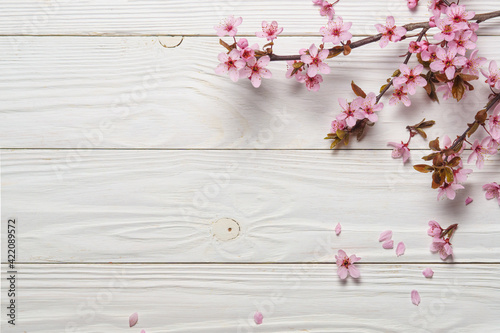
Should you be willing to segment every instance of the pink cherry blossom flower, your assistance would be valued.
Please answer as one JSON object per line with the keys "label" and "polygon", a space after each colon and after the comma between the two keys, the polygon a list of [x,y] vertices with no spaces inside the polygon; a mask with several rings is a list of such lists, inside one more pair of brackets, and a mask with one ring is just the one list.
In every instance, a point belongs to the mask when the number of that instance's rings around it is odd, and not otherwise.
{"label": "pink cherry blossom flower", "polygon": [[411,300],[413,304],[418,306],[419,305],[421,301],[420,296],[417,290],[412,290],[411,293]]}
{"label": "pink cherry blossom flower", "polygon": [[497,141],[500,141],[500,105],[497,105],[495,108],[493,113],[489,116],[488,123],[490,133],[493,139]]}
{"label": "pink cherry blossom flower", "polygon": [[221,37],[225,36],[227,33],[230,37],[234,37],[237,33],[237,29],[236,27],[240,25],[242,22],[242,17],[235,18],[235,17],[231,15],[218,25],[214,27],[218,36]]}
{"label": "pink cherry blossom flower", "polygon": [[481,72],[487,79],[485,82],[489,84],[492,88],[500,89],[500,72],[498,69],[496,61],[492,60],[490,63],[489,68],[489,74],[486,70],[481,70]]}
{"label": "pink cherry blossom flower", "polygon": [[335,120],[331,122],[331,132],[329,133],[336,133],[338,129],[339,130],[343,130],[346,126],[346,125],[345,121],[341,121]]}
{"label": "pink cherry blossom flower", "polygon": [[423,71],[423,65],[419,64],[415,68],[411,69],[405,64],[400,65],[401,76],[394,78],[394,83],[396,87],[403,86],[401,85],[406,85],[410,95],[414,95],[416,92],[416,87],[419,86],[423,87],[427,85],[427,81],[419,74]]}
{"label": "pink cherry blossom flower", "polygon": [[402,255],[404,255],[405,251],[406,248],[404,243],[403,242],[399,242],[396,248],[396,254],[398,257]]}
{"label": "pink cherry blossom flower", "polygon": [[495,182],[494,182],[487,184],[483,185],[482,189],[486,191],[485,196],[487,200],[491,200],[492,199],[497,198],[499,206],[500,204],[500,185],[499,185]]}
{"label": "pink cherry blossom flower", "polygon": [[382,110],[384,106],[383,103],[376,104],[376,97],[375,93],[371,92],[363,99],[359,109],[355,112],[357,113],[357,118],[361,119],[365,118],[372,122],[376,122],[378,120],[378,116],[374,113]]}
{"label": "pink cherry blossom flower", "polygon": [[475,16],[475,12],[468,12],[465,10],[465,6],[460,6],[454,3],[452,3],[450,7],[447,8],[446,13],[448,17],[455,25],[458,29],[468,29],[468,25],[467,22]]}
{"label": "pink cherry blossom flower", "polygon": [[228,73],[231,80],[235,82],[239,80],[239,70],[245,66],[246,62],[240,59],[240,53],[237,49],[233,49],[228,55],[224,52],[219,54],[218,58],[221,63],[216,67],[215,71],[217,74],[221,74]]}
{"label": "pink cherry blossom flower", "polygon": [[360,275],[359,269],[354,266],[355,261],[356,262],[362,259],[352,254],[349,258],[343,250],[339,250],[337,255],[335,256],[336,260],[336,263],[338,267],[337,273],[341,279],[345,279],[349,274],[354,278],[358,278]]}
{"label": "pink cherry blossom flower", "polygon": [[457,53],[461,55],[465,55],[467,51],[468,50],[472,50],[476,48],[476,44],[471,40],[473,33],[470,29],[465,31],[460,31],[456,33],[455,37],[449,44],[450,47],[456,47],[457,49]]}
{"label": "pink cherry blossom flower", "polygon": [[337,236],[341,233],[341,228],[342,230],[340,223],[338,223],[335,228],[335,232]]}
{"label": "pink cherry blossom flower", "polygon": [[411,102],[410,98],[406,95],[408,95],[408,88],[404,85],[395,88],[392,96],[388,103],[391,105],[395,105],[399,103],[401,101],[407,107],[411,106]]}
{"label": "pink cherry blossom flower", "polygon": [[483,57],[477,57],[478,50],[474,50],[470,55],[466,62],[463,66],[463,68],[462,72],[467,74],[468,73],[472,75],[479,75],[479,69],[483,64],[487,62],[487,59]]}
{"label": "pink cherry blossom flower", "polygon": [[321,75],[317,74],[316,75],[312,77],[307,74],[304,75],[299,75],[296,79],[300,82],[304,82],[306,86],[309,91],[318,91],[320,88],[320,83],[324,81]]}
{"label": "pink cherry blossom flower", "polygon": [[316,5],[322,5],[322,4],[324,0],[312,0],[312,2]]}
{"label": "pink cherry blossom flower", "polygon": [[434,16],[439,17],[443,12],[443,14],[446,13],[447,8],[448,8],[446,4],[441,0],[431,0],[430,4],[429,5],[429,9],[433,14]]}
{"label": "pink cherry blossom flower", "polygon": [[237,43],[237,45],[240,49],[244,49],[249,46],[248,40],[245,38],[240,38]]}
{"label": "pink cherry blossom flower", "polygon": [[436,71],[444,71],[448,79],[451,80],[454,78],[456,70],[456,66],[462,66],[466,64],[467,60],[464,56],[457,56],[457,48],[450,46],[446,52],[444,48],[438,48],[436,51],[437,58],[436,61],[432,62],[430,66],[431,70]]}
{"label": "pink cherry blossom flower", "polygon": [[454,175],[454,179],[456,183],[461,183],[466,181],[467,179],[469,174],[473,172],[473,170],[471,169],[459,168],[453,170]]}
{"label": "pink cherry blossom flower", "polygon": [[343,112],[337,115],[336,119],[340,121],[345,120],[347,126],[352,127],[356,124],[356,119],[357,119],[355,114],[361,104],[362,98],[360,97],[349,103],[343,98],[339,98],[338,100],[340,105],[343,110]]}
{"label": "pink cherry blossom flower", "polygon": [[445,19],[437,19],[436,21],[436,25],[440,30],[440,32],[434,35],[434,39],[439,42],[444,41],[448,41],[446,42],[452,41],[455,37],[456,31],[459,30],[454,24],[452,21]]}
{"label": "pink cherry blossom flower", "polygon": [[403,163],[406,163],[410,156],[411,156],[410,151],[409,147],[408,149],[408,144],[401,141],[401,143],[392,142],[388,142],[388,145],[392,146],[394,148],[391,155],[394,159],[398,158],[402,158],[403,159]]}
{"label": "pink cherry blossom flower", "polygon": [[412,40],[409,44],[408,50],[409,52],[414,54],[419,53],[421,53],[423,50],[420,45],[419,42],[413,41]]}
{"label": "pink cherry blossom flower", "polygon": [[382,246],[385,249],[393,249],[394,245],[394,241],[392,240],[388,240],[384,242]]}
{"label": "pink cherry blossom flower", "polygon": [[263,314],[261,312],[257,311],[258,312],[255,312],[254,316],[254,320],[255,324],[259,325],[262,324],[263,320]]}
{"label": "pink cherry blossom flower", "polygon": [[353,35],[349,31],[352,25],[352,22],[346,22],[345,24],[340,16],[334,20],[330,20],[324,28],[323,26],[320,30],[321,35],[323,35],[323,43],[331,42],[334,44],[340,44],[341,41],[347,41],[351,39]]}
{"label": "pink cherry blossom flower", "polygon": [[436,51],[438,47],[437,45],[429,45],[427,50],[422,51],[421,58],[422,56],[422,60],[429,62],[431,62],[431,63],[437,59],[437,56]]}
{"label": "pink cherry blossom flower", "polygon": [[276,39],[279,34],[283,31],[283,28],[279,28],[277,22],[273,21],[270,23],[263,21],[262,24],[262,31],[259,31],[255,33],[257,37],[264,38],[265,38],[269,41]]}
{"label": "pink cherry blossom flower", "polygon": [[272,75],[270,71],[264,67],[270,63],[270,57],[266,55],[258,59],[257,61],[254,57],[247,62],[247,66],[240,70],[240,74],[249,78],[253,86],[257,89],[261,84],[262,78],[270,78]]}
{"label": "pink cherry blossom flower", "polygon": [[329,1],[324,1],[321,3],[320,14],[322,16],[326,16],[331,20],[332,20],[335,13],[335,11],[333,7],[333,4],[328,2]]}
{"label": "pink cherry blossom flower", "polygon": [[381,233],[379,237],[379,242],[390,240],[392,237],[392,230],[386,230]]}
{"label": "pink cherry blossom flower", "polygon": [[388,45],[389,41],[396,42],[400,41],[402,37],[406,34],[407,30],[403,27],[398,27],[395,25],[395,21],[393,16],[388,16],[386,20],[386,26],[382,26],[381,24],[376,24],[375,26],[378,32],[382,34],[382,38],[380,40],[379,44],[381,48],[383,48]]}
{"label": "pink cherry blossom flower", "polygon": [[489,154],[495,154],[496,152],[495,150],[488,147],[489,139],[488,137],[483,139],[480,144],[478,139],[476,139],[471,149],[472,149],[472,153],[470,154],[468,159],[468,163],[471,163],[475,158],[476,162],[476,166],[479,170],[480,169],[484,166],[484,155]]}
{"label": "pink cherry blossom flower", "polygon": [[428,267],[429,268],[425,268],[422,272],[423,276],[427,278],[432,278],[434,273],[432,269]]}
{"label": "pink cherry blossom flower", "polygon": [[429,236],[435,237],[439,237],[441,234],[443,230],[439,223],[433,220],[432,220],[428,222],[428,224],[430,227],[427,232]]}
{"label": "pink cherry blossom flower", "polygon": [[330,69],[328,65],[322,61],[329,56],[329,51],[324,49],[320,51],[318,49],[313,43],[309,49],[309,54],[301,55],[301,61],[308,65],[307,74],[308,76],[313,77],[319,72],[320,73],[326,74],[330,73]]}
{"label": "pink cherry blossom flower", "polygon": [[445,181],[438,189],[438,191],[437,200],[438,200],[445,195],[448,199],[452,200],[456,197],[456,193],[455,192],[460,189],[464,189],[465,188],[461,185],[456,183],[449,183]]}
{"label": "pink cherry blossom flower", "polygon": [[[295,70],[294,65],[299,62],[298,60],[294,60],[292,61],[287,61],[287,67],[286,78],[290,78],[293,76],[295,76],[298,81],[299,79],[297,75],[303,71],[303,67],[301,67],[298,69],[296,71]],[[292,74],[294,71],[296,72],[292,75]]]}
{"label": "pink cherry blossom flower", "polygon": [[450,239],[448,238],[444,238],[434,237],[430,249],[433,252],[438,252],[440,256],[441,259],[444,260],[449,256],[453,255],[453,250],[451,246]]}
{"label": "pink cherry blossom flower", "polygon": [[465,203],[466,206],[473,202],[473,198],[471,198],[470,196],[466,198]]}
{"label": "pink cherry blossom flower", "polygon": [[418,4],[418,0],[407,0],[407,5],[409,9],[414,9],[417,5]]}

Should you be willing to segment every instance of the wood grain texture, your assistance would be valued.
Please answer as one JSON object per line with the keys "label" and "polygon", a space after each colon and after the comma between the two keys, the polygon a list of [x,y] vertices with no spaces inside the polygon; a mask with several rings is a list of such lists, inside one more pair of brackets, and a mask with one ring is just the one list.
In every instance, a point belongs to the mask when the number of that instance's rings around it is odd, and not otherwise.
{"label": "wood grain texture", "polygon": [[[436,202],[436,192],[430,188],[430,176],[415,172],[410,165],[403,167],[401,160],[392,160],[388,151],[214,151],[18,150],[2,150],[2,220],[14,216],[19,219],[19,262],[328,262],[332,262],[339,247],[362,256],[365,262],[441,262],[438,256],[429,251],[431,239],[426,233],[428,221],[433,219],[445,226],[458,222],[459,228],[453,239],[456,262],[498,262],[500,255],[498,213],[498,203],[484,200],[483,184],[496,180],[500,160],[498,156],[488,161],[484,169],[472,175],[466,189],[453,201]],[[213,233],[213,223],[222,217],[237,220],[241,230],[239,237],[228,241],[220,241]],[[404,241],[407,247],[406,255],[396,258],[394,250],[384,250],[378,240],[379,233],[388,229],[393,229],[395,242]],[[344,226],[341,236],[335,236],[334,229],[338,221]],[[463,200],[469,195],[476,200],[466,208]],[[413,158],[418,159],[418,152],[414,152]]]}
{"label": "wood grain texture", "polygon": [[[190,4],[186,11],[186,2],[179,0],[164,1],[160,0],[133,1],[115,0],[111,1],[95,0],[75,1],[63,0],[41,1],[34,0],[2,1],[0,5],[0,34],[7,35],[171,35],[216,35],[213,26],[229,15],[243,16],[244,22],[239,29],[241,34],[253,35],[260,27],[262,20],[277,20],[285,29],[283,34],[294,35],[318,35],[320,27],[326,23],[326,19],[320,16],[318,8],[313,5],[310,0],[290,1],[279,0],[275,1],[258,0],[254,1],[233,0],[201,1]],[[406,2],[398,0],[365,0],[362,5],[351,1],[341,1],[335,6],[336,14],[353,23],[352,33],[365,35],[375,33],[374,24],[384,22],[388,15],[396,16],[398,25],[428,20],[427,2],[423,1],[415,12],[407,9]],[[469,9],[479,13],[498,10],[489,0],[467,0],[460,2],[467,5]],[[500,31],[498,24],[487,22],[481,34],[498,35]]]}
{"label": "wood grain texture", "polygon": [[[157,37],[23,37],[20,42],[10,37],[1,37],[0,42],[1,57],[0,98],[0,146],[11,148],[231,148],[328,149],[331,142],[323,139],[330,129],[330,124],[340,109],[336,100],[340,97],[354,98],[350,85],[352,79],[367,91],[377,91],[397,67],[406,44],[400,43],[382,50],[375,44],[353,51],[351,56],[331,59],[332,74],[327,76],[319,93],[309,92],[301,84],[285,78],[285,63],[271,63],[274,79],[265,81],[260,89],[254,89],[247,79],[234,84],[227,76],[216,76],[217,54],[223,50],[216,38],[193,37],[184,39],[177,48],[164,48]],[[387,141],[407,140],[406,126],[414,124],[425,118],[437,120],[437,125],[428,132],[431,137],[454,136],[462,132],[466,124],[485,103],[489,91],[482,79],[475,83],[477,91],[458,105],[454,100],[430,103],[423,90],[413,97],[414,103],[409,109],[402,106],[389,107],[387,98],[378,124],[372,128],[362,142],[354,142],[347,148],[388,149]],[[311,37],[281,38],[275,50],[280,54],[296,53],[298,48],[310,45]],[[500,42],[500,37],[481,37],[479,43],[482,56],[500,61],[496,47]],[[415,137],[412,148],[427,148],[427,142]]]}
{"label": "wood grain texture", "polygon": [[[205,333],[264,332],[274,333],[305,332],[484,332],[500,326],[500,320],[497,315],[500,310],[499,265],[429,265],[435,272],[433,279],[425,279],[420,272],[427,266],[419,265],[363,265],[357,265],[362,273],[358,282],[350,278],[344,283],[337,278],[335,265],[67,265],[19,265],[19,285],[22,289],[18,299],[18,329],[29,332],[139,332],[142,328],[149,332],[201,332]],[[256,326],[251,318],[257,309],[265,315],[263,325]],[[418,290],[422,300],[418,307],[411,303],[410,292],[414,289]],[[132,329],[128,328],[128,316],[135,312],[139,314],[138,324]]]}

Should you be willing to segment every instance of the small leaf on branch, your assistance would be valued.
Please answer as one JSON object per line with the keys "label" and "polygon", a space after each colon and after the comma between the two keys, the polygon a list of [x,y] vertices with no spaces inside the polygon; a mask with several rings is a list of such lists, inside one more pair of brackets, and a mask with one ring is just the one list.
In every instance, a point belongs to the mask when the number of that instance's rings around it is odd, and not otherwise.
{"label": "small leaf on branch", "polygon": [[366,94],[363,90],[352,81],[351,83],[351,87],[354,93],[358,96],[364,98],[366,98],[367,95]]}
{"label": "small leaf on branch", "polygon": [[470,123],[469,125],[470,127],[468,131],[467,132],[467,136],[470,137],[474,134],[479,127],[479,123],[478,122],[474,122],[471,127]]}
{"label": "small leaf on branch", "polygon": [[330,149],[332,149],[336,147],[337,145],[341,140],[342,139],[336,138],[332,143],[330,147]]}
{"label": "small leaf on branch", "polygon": [[425,132],[425,130],[424,132],[421,128],[417,128],[415,129],[418,134],[420,134],[425,140],[427,137],[427,136]]}
{"label": "small leaf on branch", "polygon": [[458,156],[454,157],[449,163],[448,161],[448,166],[452,167],[452,168],[456,167],[460,164],[461,158]]}
{"label": "small leaf on branch", "polygon": [[475,75],[460,73],[459,76],[465,81],[467,81],[478,80],[479,77]]}
{"label": "small leaf on branch", "polygon": [[433,165],[436,166],[443,166],[444,164],[444,162],[442,154],[436,154],[436,155],[433,160]]}
{"label": "small leaf on branch", "polygon": [[398,68],[392,75],[392,77],[398,77],[401,73],[401,72]]}
{"label": "small leaf on branch", "polygon": [[386,84],[381,87],[379,92],[381,93],[387,88],[388,84]]}
{"label": "small leaf on branch", "polygon": [[431,150],[436,151],[440,151],[439,142],[439,138],[436,138],[436,139],[429,142],[429,146]]}
{"label": "small leaf on branch", "polygon": [[452,169],[447,167],[443,169],[445,170],[446,181],[449,183],[452,183],[454,179],[454,175]]}
{"label": "small leaf on branch", "polygon": [[345,133],[347,134],[344,136],[344,145],[345,145],[347,146],[349,142],[349,133]]}
{"label": "small leaf on branch", "polygon": [[337,46],[331,49],[330,48],[329,55],[328,54],[327,58],[331,58],[335,57],[339,55],[343,52],[344,48],[341,46]]}
{"label": "small leaf on branch", "polygon": [[339,139],[343,139],[345,137],[346,133],[345,131],[339,129],[339,130],[336,131],[336,134]]}
{"label": "small leaf on branch", "polygon": [[424,164],[418,164],[413,166],[416,171],[423,173],[428,173],[434,171],[434,167]]}
{"label": "small leaf on branch", "polygon": [[434,76],[438,81],[439,82],[447,82],[449,81],[445,74],[439,73],[435,73]]}
{"label": "small leaf on branch", "polygon": [[475,117],[476,122],[482,125],[484,124],[487,118],[487,111],[488,110],[484,109],[478,112]]}
{"label": "small leaf on branch", "polygon": [[432,175],[432,188],[435,189],[441,186],[444,182],[444,172],[441,168],[440,170],[435,170],[433,174]]}
{"label": "small leaf on branch", "polygon": [[465,92],[465,88],[463,82],[463,81],[460,76],[456,76],[454,80],[454,83],[452,89],[452,96],[458,101],[460,101],[462,99]]}
{"label": "small leaf on branch", "polygon": [[351,47],[347,44],[345,46],[344,44],[344,49],[343,53],[345,57],[346,56],[350,54],[351,52]]}
{"label": "small leaf on branch", "polygon": [[421,128],[429,128],[433,126],[434,124],[435,126],[435,121],[433,120],[429,120],[431,121],[422,121],[419,125],[418,127]]}
{"label": "small leaf on branch", "polygon": [[433,158],[439,153],[432,153],[432,154],[422,157],[423,160],[428,161],[435,159]]}
{"label": "small leaf on branch", "polygon": [[305,63],[300,61],[295,63],[294,62],[293,67],[295,69],[300,69],[304,64]]}

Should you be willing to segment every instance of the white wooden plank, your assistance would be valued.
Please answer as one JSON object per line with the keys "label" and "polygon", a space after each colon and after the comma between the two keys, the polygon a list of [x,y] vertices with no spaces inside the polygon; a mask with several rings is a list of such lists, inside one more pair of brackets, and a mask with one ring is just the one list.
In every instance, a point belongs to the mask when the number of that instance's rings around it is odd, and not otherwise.
{"label": "white wooden plank", "polygon": [[[106,1],[98,0],[75,1],[61,0],[42,2],[35,0],[23,0],[19,1],[1,1],[0,6],[0,34],[7,35],[135,35],[143,34],[154,35],[215,35],[213,26],[230,14],[244,17],[244,22],[239,31],[244,34],[254,35],[255,31],[259,30],[262,20],[276,20],[285,28],[284,33],[290,35],[318,35],[320,27],[325,24],[326,19],[320,16],[318,7],[313,6],[310,0],[290,1],[279,0],[275,1],[258,0],[254,1],[233,0],[201,1],[188,5],[185,1],[177,0],[164,1],[160,0],[127,1],[121,0]],[[397,17],[397,24],[403,24],[428,20],[427,2],[421,1],[417,11],[409,11],[404,0],[366,0],[360,8],[359,3],[349,1],[341,1],[335,7],[336,13],[348,21],[353,22],[352,31],[356,34],[376,34],[374,24],[385,22],[385,18],[390,15]],[[497,9],[492,0],[467,0],[460,2],[478,13],[489,12]],[[500,30],[497,22],[485,22],[481,33],[498,35]]]}
{"label": "white wooden plank", "polygon": [[[285,63],[272,63],[274,78],[263,83],[261,89],[254,89],[247,79],[234,84],[228,77],[216,75],[217,54],[223,50],[216,38],[186,37],[177,48],[164,48],[156,37],[97,38],[93,37],[31,37],[30,42],[22,45],[13,43],[9,37],[2,37],[0,41],[0,50],[5,50],[1,58],[0,96],[0,142],[2,147],[15,148],[249,148],[305,148],[328,149],[330,142],[323,139],[330,129],[330,123],[339,112],[338,97],[354,97],[349,85],[352,79],[367,91],[377,91],[398,65],[399,55],[404,53],[404,43],[381,50],[378,45],[370,45],[363,49],[354,50],[351,56],[331,59],[332,74],[326,77],[322,89],[317,93],[309,92],[301,85],[285,78]],[[380,114],[380,120],[361,143],[353,143],[348,147],[386,149],[387,141],[398,141],[407,139],[405,127],[418,122],[424,117],[436,120],[438,124],[428,133],[434,137],[446,134],[452,137],[462,132],[465,125],[484,104],[489,91],[483,81],[475,83],[478,92],[459,104],[454,101],[442,101],[440,105],[429,102],[422,89],[414,98],[414,105],[408,109],[403,106],[390,107],[386,98],[386,107]],[[279,41],[275,52],[286,54],[308,45],[310,38],[289,37]],[[492,59],[500,60],[495,47],[500,41],[499,37],[482,37],[479,43],[482,55]],[[428,143],[416,137],[412,144],[416,148],[426,148]]]}
{"label": "white wooden plank", "polygon": [[[433,279],[427,279],[422,276],[423,265],[358,265],[362,275],[358,282],[350,279],[344,283],[337,278],[335,265],[18,265],[18,316],[16,328],[20,331],[53,332],[139,332],[142,328],[149,332],[218,332],[382,332],[493,332],[499,327],[500,265],[478,265],[430,265],[435,272]],[[414,289],[418,290],[422,300],[418,307],[411,303],[410,292]],[[263,325],[256,326],[251,318],[257,309],[264,314]],[[128,328],[128,316],[135,312],[139,314],[138,324],[132,329]],[[2,313],[6,309],[2,298]]]}
{"label": "white wooden plank", "polygon": [[[458,222],[460,228],[453,239],[456,262],[497,262],[500,255],[498,212],[497,202],[485,200],[481,185],[496,180],[500,160],[498,156],[487,162],[483,170],[472,175],[465,191],[459,192],[455,201],[436,202],[437,192],[430,188],[430,176],[415,172],[410,164],[403,168],[400,160],[392,160],[389,151],[341,151],[334,153],[327,151],[213,151],[20,150],[2,151],[2,220],[13,216],[19,219],[19,262],[301,262],[306,261],[331,262],[338,248],[357,253],[367,262],[441,262],[438,256],[429,251],[431,239],[426,233],[428,220],[438,220],[444,227]],[[241,230],[239,236],[223,242],[213,232],[214,223],[222,218],[235,219]],[[395,242],[404,241],[407,247],[406,255],[396,258],[394,250],[384,250],[378,240],[379,233],[388,229],[393,229]],[[341,236],[335,236],[334,227],[339,222],[344,226]],[[476,200],[470,205],[465,207],[464,200],[469,195]]]}

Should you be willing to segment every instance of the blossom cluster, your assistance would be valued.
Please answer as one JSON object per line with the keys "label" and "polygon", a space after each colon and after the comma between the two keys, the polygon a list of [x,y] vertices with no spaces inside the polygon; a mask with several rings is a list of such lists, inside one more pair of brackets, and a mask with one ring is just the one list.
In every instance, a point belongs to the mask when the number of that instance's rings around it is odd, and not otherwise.
{"label": "blossom cluster", "polygon": [[450,241],[458,225],[454,224],[445,229],[440,226],[438,222],[432,220],[428,222],[429,228],[427,234],[432,237],[432,243],[430,247],[430,251],[439,253],[441,259],[444,260],[453,255],[452,245]]}
{"label": "blossom cluster", "polygon": [[[237,27],[242,23],[242,17],[237,18],[230,16],[218,25],[214,27],[219,37],[223,37],[227,35],[234,38],[234,43],[229,45],[221,40],[221,44],[226,47],[227,51],[219,54],[218,59],[220,63],[214,71],[218,74],[223,74],[227,73],[232,81],[236,82],[241,78],[248,78],[256,89],[261,85],[262,78],[271,78],[272,74],[267,67],[270,61],[270,56],[260,49],[258,44],[254,44],[250,46],[247,38],[241,38],[236,42]],[[272,50],[273,41],[284,29],[279,27],[276,21],[269,23],[263,20],[262,25],[262,31],[256,31],[256,37],[265,38],[271,42],[266,45],[272,47],[267,50]]]}

